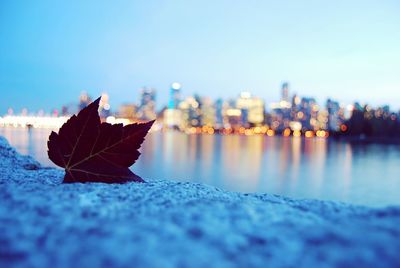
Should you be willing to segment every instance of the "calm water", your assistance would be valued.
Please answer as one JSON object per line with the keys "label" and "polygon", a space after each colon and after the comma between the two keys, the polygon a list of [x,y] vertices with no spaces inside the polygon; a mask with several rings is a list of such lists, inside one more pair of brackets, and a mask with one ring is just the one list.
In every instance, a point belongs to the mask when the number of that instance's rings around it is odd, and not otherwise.
{"label": "calm water", "polygon": [[[142,155],[133,168],[134,172],[145,178],[200,182],[216,186],[228,190],[244,192],[264,192],[284,195],[297,198],[313,198],[342,201],[375,206],[392,205],[400,205],[400,145],[355,145],[319,139],[310,139],[252,136],[232,136],[188,135],[172,131],[164,133],[153,133],[149,135],[142,148]],[[46,143],[50,130],[44,129],[26,129],[0,128],[0,134],[6,137],[19,152],[33,156],[44,165],[54,166],[47,158]]]}

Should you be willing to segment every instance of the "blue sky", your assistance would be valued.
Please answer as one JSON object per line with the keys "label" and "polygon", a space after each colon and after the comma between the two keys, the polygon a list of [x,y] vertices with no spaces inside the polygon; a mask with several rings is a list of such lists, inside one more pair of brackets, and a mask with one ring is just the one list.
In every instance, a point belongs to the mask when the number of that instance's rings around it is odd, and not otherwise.
{"label": "blue sky", "polygon": [[289,81],[291,91],[304,96],[315,96],[321,103],[329,96],[348,103],[358,100],[376,105],[387,103],[398,110],[400,105],[400,1],[294,1],[91,1],[35,1],[1,0],[0,8],[0,114],[5,113],[8,107],[14,107],[17,111],[27,106],[30,110],[58,108],[63,104],[76,102],[81,91],[86,90],[94,97],[104,91],[109,92],[114,109],[119,103],[137,101],[139,88],[143,86],[156,87],[160,104],[167,103],[170,82],[180,81],[185,95],[196,93],[213,97],[234,97],[244,90],[248,90],[269,102],[278,100],[281,81]]}

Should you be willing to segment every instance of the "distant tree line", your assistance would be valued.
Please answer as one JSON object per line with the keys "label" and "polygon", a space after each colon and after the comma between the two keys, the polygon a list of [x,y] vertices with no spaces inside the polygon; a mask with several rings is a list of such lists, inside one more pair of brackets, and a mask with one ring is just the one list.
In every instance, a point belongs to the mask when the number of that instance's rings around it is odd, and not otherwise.
{"label": "distant tree line", "polygon": [[373,109],[368,106],[361,107],[360,105],[356,103],[352,114],[350,118],[345,122],[341,129],[340,135],[351,136],[367,137],[372,138],[400,138],[400,125],[399,114],[394,113],[390,111],[388,106],[383,107],[375,109]]}

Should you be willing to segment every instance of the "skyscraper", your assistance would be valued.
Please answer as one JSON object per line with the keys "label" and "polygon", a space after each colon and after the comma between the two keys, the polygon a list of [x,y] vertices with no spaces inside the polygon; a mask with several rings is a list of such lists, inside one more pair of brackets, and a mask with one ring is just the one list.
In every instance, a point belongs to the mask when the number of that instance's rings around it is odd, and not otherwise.
{"label": "skyscraper", "polygon": [[140,103],[138,113],[137,115],[139,119],[144,120],[151,120],[156,118],[156,102],[155,104],[156,98],[156,93],[155,89],[143,87],[141,90],[140,95]]}
{"label": "skyscraper", "polygon": [[109,95],[106,93],[102,93],[101,98],[99,105],[99,114],[102,119],[106,119],[107,117],[111,115],[110,107],[111,108],[109,101]]}
{"label": "skyscraper", "polygon": [[151,88],[143,87],[141,90],[140,101],[140,105],[141,107],[146,106],[152,104],[154,104],[156,100],[156,93],[155,89]]}
{"label": "skyscraper", "polygon": [[339,102],[335,101],[331,99],[328,99],[326,103],[326,109],[328,113],[328,118],[327,127],[329,131],[337,131],[339,130],[343,120],[342,119],[343,110],[340,106]]}
{"label": "skyscraper", "polygon": [[223,101],[220,97],[215,103],[215,121],[216,127],[219,128],[223,127],[224,123],[223,116]]}
{"label": "skyscraper", "polygon": [[202,109],[201,111],[202,102],[199,96],[197,95],[193,97],[189,97],[182,101],[179,106],[179,109],[182,115],[182,121],[180,126],[184,128],[189,127],[198,127],[202,126]]}
{"label": "skyscraper", "polygon": [[84,92],[81,92],[81,94],[79,98],[79,107],[78,105],[79,112],[81,110],[90,104],[91,100],[90,96],[88,95],[86,91],[82,91]]}
{"label": "skyscraper", "polygon": [[314,129],[316,125],[319,108],[316,101],[313,97],[304,97],[301,99],[300,110],[300,114],[303,115],[298,118],[301,123],[304,130],[312,130]]}
{"label": "skyscraper", "polygon": [[259,98],[254,97],[248,92],[242,92],[237,100],[236,106],[239,110],[240,108],[242,121],[243,126],[247,127],[252,126],[256,126],[260,125],[264,123],[264,117],[265,107],[264,102]]}
{"label": "skyscraper", "polygon": [[181,89],[181,84],[175,82],[171,84],[170,91],[170,97],[168,107],[170,109],[177,109],[179,105],[179,103],[181,99],[180,93]]}
{"label": "skyscraper", "polygon": [[169,108],[164,111],[164,121],[165,125],[171,128],[176,128],[182,125],[182,114],[180,110],[179,111],[179,107],[181,100],[181,86],[179,83],[175,82],[171,84],[170,91],[170,95],[169,100],[168,107]]}
{"label": "skyscraper", "polygon": [[281,92],[281,101],[289,102],[289,84],[286,82],[285,81],[282,85]]}

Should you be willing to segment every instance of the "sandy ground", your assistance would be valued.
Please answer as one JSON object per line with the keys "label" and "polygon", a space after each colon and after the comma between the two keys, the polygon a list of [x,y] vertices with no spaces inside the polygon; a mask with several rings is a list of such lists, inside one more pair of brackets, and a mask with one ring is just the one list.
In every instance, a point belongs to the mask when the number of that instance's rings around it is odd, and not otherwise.
{"label": "sandy ground", "polygon": [[268,194],[243,194],[225,191],[203,184],[148,180],[145,184],[129,183],[118,186],[98,183],[78,184],[61,184],[63,170],[42,167],[32,158],[20,155],[0,136],[0,267],[201,267],[400,267],[400,207],[390,207],[377,209],[316,200],[296,200]]}

